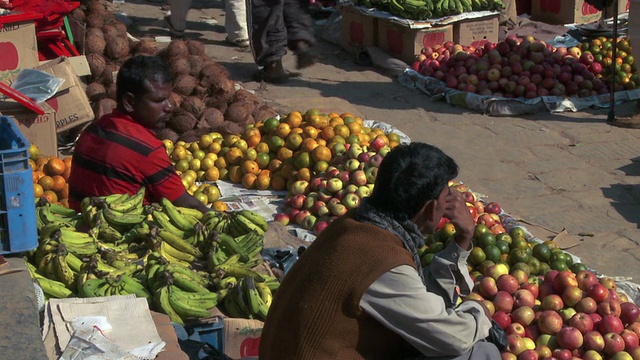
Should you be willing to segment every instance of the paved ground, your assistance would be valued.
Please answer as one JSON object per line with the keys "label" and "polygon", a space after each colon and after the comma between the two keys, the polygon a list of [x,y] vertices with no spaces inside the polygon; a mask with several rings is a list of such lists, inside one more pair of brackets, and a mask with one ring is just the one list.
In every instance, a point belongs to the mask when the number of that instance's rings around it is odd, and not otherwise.
{"label": "paved ground", "polygon": [[[488,117],[446,104],[404,87],[391,78],[372,69],[356,65],[352,57],[337,46],[321,41],[316,48],[320,58],[320,64],[303,71],[302,76],[286,85],[261,87],[250,79],[255,68],[250,52],[227,45],[224,41],[224,12],[220,1],[194,2],[194,9],[189,13],[188,36],[206,42],[208,54],[230,69],[233,79],[257,93],[282,113],[295,109],[304,111],[313,106],[329,111],[353,111],[364,118],[388,122],[410,136],[412,140],[432,143],[453,156],[461,167],[460,179],[476,191],[497,202],[516,218],[525,221],[528,229],[538,238],[547,239],[566,229],[567,233],[560,242],[589,266],[607,275],[632,277],[634,282],[640,283],[640,130],[619,129],[605,124],[607,110],[590,110],[576,113],[552,114],[543,113],[521,117]],[[134,22],[129,31],[135,36],[169,35],[162,25],[162,3],[126,0],[119,8]],[[635,103],[616,106],[617,114],[633,113]],[[288,54],[284,62],[286,67],[293,69],[294,59]],[[217,19],[217,26],[201,22],[208,19]]]}

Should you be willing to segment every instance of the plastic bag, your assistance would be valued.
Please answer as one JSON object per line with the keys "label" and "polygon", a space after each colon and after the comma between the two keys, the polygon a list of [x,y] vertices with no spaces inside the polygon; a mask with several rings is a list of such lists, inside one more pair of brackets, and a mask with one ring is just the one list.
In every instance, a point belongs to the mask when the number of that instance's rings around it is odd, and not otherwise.
{"label": "plastic bag", "polygon": [[492,320],[492,328],[490,329],[488,337],[485,340],[495,345],[501,353],[508,345],[506,332],[502,328],[495,320]]}
{"label": "plastic bag", "polygon": [[291,267],[298,259],[301,254],[304,250],[303,246],[297,250],[297,251],[291,247],[287,248],[266,248],[262,251],[262,255],[265,260],[269,262],[269,266],[272,268],[277,268],[283,271],[285,275]]}
{"label": "plastic bag", "polygon": [[65,80],[39,70],[29,69],[23,69],[11,85],[12,88],[20,92],[26,96],[32,99],[37,103],[43,102],[54,96]]}

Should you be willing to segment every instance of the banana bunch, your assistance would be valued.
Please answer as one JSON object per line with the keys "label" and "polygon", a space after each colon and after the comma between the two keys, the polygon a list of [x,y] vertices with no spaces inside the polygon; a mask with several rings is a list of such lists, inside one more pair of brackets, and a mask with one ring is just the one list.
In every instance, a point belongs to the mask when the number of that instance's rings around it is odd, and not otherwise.
{"label": "banana bunch", "polygon": [[37,258],[37,271],[45,277],[49,279],[54,280],[63,284],[70,290],[73,291],[76,289],[76,276],[81,269],[83,264],[82,260],[67,251],[65,246],[63,244],[59,244],[53,249],[49,249],[46,245],[48,251],[43,251],[43,255]]}
{"label": "banana bunch", "polygon": [[159,254],[170,263],[188,267],[203,255],[199,248],[193,245],[187,240],[163,228],[159,228],[154,222],[149,223],[144,223],[138,230],[146,239],[147,246],[153,251]]}
{"label": "banana bunch", "polygon": [[77,214],[74,210],[66,208],[62,205],[45,202],[39,201],[36,208],[36,221],[37,229],[39,233],[45,226],[58,224],[62,226],[73,227],[81,227],[84,223],[82,216]]}
{"label": "banana bunch", "polygon": [[227,212],[222,212],[211,210],[203,215],[200,221],[206,228],[210,232],[224,233],[226,232],[231,219],[231,213]]}
{"label": "banana bunch", "polygon": [[144,266],[139,262],[128,262],[119,258],[104,259],[100,253],[92,255],[85,266],[87,266],[87,271],[98,275],[98,277],[102,277],[109,275],[114,277],[120,275],[134,276],[140,273],[144,270]]}
{"label": "banana bunch", "polygon": [[239,280],[229,291],[223,302],[224,308],[229,316],[237,318],[259,319],[263,321],[266,320],[267,314],[272,301],[272,292],[265,281],[256,281],[252,275]]}
{"label": "banana bunch", "polygon": [[49,278],[41,274],[32,263],[26,262],[28,270],[31,276],[38,284],[42,289],[45,295],[45,299],[56,298],[61,299],[70,297],[75,295],[72,291],[67,288],[64,284],[58,281]]}
{"label": "banana bunch", "polygon": [[34,253],[34,258],[37,265],[44,255],[49,252],[57,251],[60,246],[64,244],[66,251],[80,258],[89,257],[98,252],[98,243],[90,234],[78,231],[66,223],[52,223],[43,227],[40,232],[39,239],[39,244]]}
{"label": "banana bunch", "polygon": [[241,210],[231,213],[231,218],[228,225],[228,228],[226,232],[235,238],[249,233],[255,231],[262,236],[268,229],[268,224],[265,218],[259,214],[253,211],[244,209],[246,210]]}
{"label": "banana bunch", "polygon": [[150,301],[151,296],[142,283],[130,276],[122,274],[118,275],[109,275],[102,277],[91,277],[84,280],[78,289],[78,294],[82,297],[99,297],[119,295],[127,295],[132,294],[137,297],[144,298]]}
{"label": "banana bunch", "polygon": [[[460,14],[464,12],[469,12],[489,10],[499,11],[503,10],[505,6],[502,0],[389,0],[387,3],[383,4],[391,14],[404,18],[414,20],[424,20],[434,18],[440,18]],[[374,3],[368,0],[361,4],[365,6],[371,5],[385,11]]]}
{"label": "banana bunch", "polygon": [[211,247],[207,257],[207,266],[213,273],[217,267],[223,264],[231,264],[242,263],[245,267],[252,268],[259,264],[262,260],[259,255],[263,248],[264,243],[263,241],[264,237],[253,230],[247,234],[234,238],[231,235],[223,233],[210,233],[208,240],[211,244]]}

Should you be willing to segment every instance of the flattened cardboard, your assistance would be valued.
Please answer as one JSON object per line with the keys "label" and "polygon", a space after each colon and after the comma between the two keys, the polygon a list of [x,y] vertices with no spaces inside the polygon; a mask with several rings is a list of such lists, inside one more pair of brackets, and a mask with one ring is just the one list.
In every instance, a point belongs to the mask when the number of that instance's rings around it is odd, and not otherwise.
{"label": "flattened cardboard", "polygon": [[461,21],[453,24],[453,42],[461,45],[478,47],[483,45],[488,42],[497,43],[499,35],[499,15],[492,15],[492,16]]}
{"label": "flattened cardboard", "polygon": [[595,22],[601,18],[602,12],[591,5],[587,4],[584,0],[532,0],[532,7],[531,11],[532,19],[538,21],[543,21],[550,24],[582,24]]}
{"label": "flattened cardboard", "polygon": [[3,24],[0,30],[0,69],[0,82],[17,74],[23,69],[36,67],[38,64],[38,52],[34,21],[27,21]]}
{"label": "flattened cardboard", "polygon": [[40,104],[41,108],[46,112],[42,115],[39,115],[20,104],[12,100],[8,100],[0,102],[0,114],[7,116],[12,117],[17,124],[20,131],[31,144],[36,144],[42,155],[51,156],[57,155],[56,113],[55,110],[45,103]]}
{"label": "flattened cardboard", "polygon": [[409,64],[413,63],[417,54],[420,54],[422,49],[428,46],[441,45],[448,41],[453,41],[453,25],[450,25],[427,28],[412,29],[387,19],[380,18],[378,21],[378,46],[392,56]]}
{"label": "flattened cardboard", "polygon": [[343,6],[342,9],[342,41],[341,39],[342,47],[348,52],[356,54],[370,46],[376,46],[377,38],[376,34],[378,18],[364,14],[356,9],[352,6]]}

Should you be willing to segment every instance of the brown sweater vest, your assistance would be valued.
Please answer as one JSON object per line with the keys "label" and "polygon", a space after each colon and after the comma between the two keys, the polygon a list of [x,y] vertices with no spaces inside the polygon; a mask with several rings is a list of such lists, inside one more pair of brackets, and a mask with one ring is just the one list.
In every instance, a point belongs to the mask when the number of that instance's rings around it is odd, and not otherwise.
{"label": "brown sweater vest", "polygon": [[401,358],[408,345],[403,339],[372,318],[359,307],[359,303],[366,289],[380,276],[389,270],[400,265],[416,266],[411,256],[397,236],[374,225],[359,222],[353,219],[352,211],[332,223],[307,249],[287,274],[275,296],[262,332],[259,356],[260,360],[346,359],[390,359]]}

